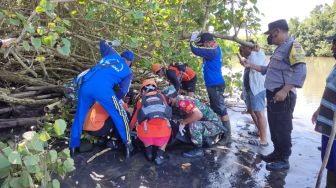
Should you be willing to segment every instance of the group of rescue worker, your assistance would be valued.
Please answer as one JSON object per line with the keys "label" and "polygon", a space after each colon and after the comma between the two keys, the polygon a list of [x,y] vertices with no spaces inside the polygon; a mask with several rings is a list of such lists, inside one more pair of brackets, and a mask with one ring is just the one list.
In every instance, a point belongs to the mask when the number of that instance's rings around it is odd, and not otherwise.
{"label": "group of rescue worker", "polygon": [[[75,118],[71,128],[70,145],[71,152],[73,156],[77,150],[81,148],[80,141],[82,129],[91,135],[100,138],[100,143],[108,147],[119,148],[118,139],[123,142],[122,146],[125,150],[126,159],[130,157],[134,151],[134,142],[140,142],[144,149],[146,159],[159,165],[167,161],[168,157],[165,153],[167,145],[179,142],[194,145],[193,149],[183,152],[183,157],[202,157],[204,153],[202,148],[218,143],[225,145],[231,142],[230,124],[228,118],[223,97],[225,85],[221,70],[221,50],[215,42],[212,34],[208,33],[197,34],[193,33],[190,43],[191,50],[195,55],[203,57],[204,77],[210,100],[210,107],[194,97],[197,79],[196,73],[185,63],[176,63],[166,66],[159,64],[152,64],[152,70],[153,74],[166,78],[170,85],[160,90],[154,79],[146,79],[142,82],[137,102],[132,112],[123,99],[128,92],[132,81],[133,74],[130,68],[134,59],[134,53],[126,49],[120,56],[114,48],[115,41],[110,42],[104,40],[100,41],[100,51],[102,58],[95,66],[85,71],[74,79],[74,87],[78,89],[77,98],[77,108]],[[186,96],[182,95],[182,90],[186,91]]]}

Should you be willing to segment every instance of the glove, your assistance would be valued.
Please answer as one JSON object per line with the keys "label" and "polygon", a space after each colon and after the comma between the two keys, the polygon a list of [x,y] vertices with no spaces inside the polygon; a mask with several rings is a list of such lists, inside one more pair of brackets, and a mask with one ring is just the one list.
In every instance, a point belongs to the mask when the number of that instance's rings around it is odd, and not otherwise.
{"label": "glove", "polygon": [[180,124],[179,127],[179,131],[182,137],[183,136],[184,136],[185,131],[184,127],[185,129],[185,125],[184,124]]}
{"label": "glove", "polygon": [[198,31],[193,31],[195,32],[192,32],[190,40],[192,42],[196,41],[198,37],[199,33]]}
{"label": "glove", "polygon": [[116,46],[120,46],[121,44],[121,42],[120,41],[116,39],[117,40],[110,41],[106,41],[108,45],[115,47]]}

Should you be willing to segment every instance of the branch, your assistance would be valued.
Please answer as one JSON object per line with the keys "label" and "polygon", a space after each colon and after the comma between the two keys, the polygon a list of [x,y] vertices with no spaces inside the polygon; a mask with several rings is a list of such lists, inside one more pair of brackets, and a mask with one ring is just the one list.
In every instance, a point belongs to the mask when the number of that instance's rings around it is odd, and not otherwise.
{"label": "branch", "polygon": [[20,99],[8,96],[7,94],[0,91],[0,101],[11,104],[29,105],[33,105],[32,106],[36,105],[47,104],[52,103],[56,101],[55,99],[44,99],[40,100],[26,99]]}
{"label": "branch", "polygon": [[204,14],[202,27],[202,31],[205,31],[206,29],[205,30],[208,18],[210,3],[211,5],[211,0],[207,0],[205,7],[206,8]]}
{"label": "branch", "polygon": [[28,67],[21,59],[12,49],[9,51],[14,57],[22,66],[23,67],[35,77],[37,77],[37,73]]}
{"label": "branch", "polygon": [[[227,40],[233,41],[245,46],[251,47],[255,47],[255,44],[248,42],[244,40],[240,39],[235,36],[231,36],[215,33],[214,32],[214,37],[217,38]],[[182,36],[181,40],[190,39],[191,35],[191,33],[183,33]]]}

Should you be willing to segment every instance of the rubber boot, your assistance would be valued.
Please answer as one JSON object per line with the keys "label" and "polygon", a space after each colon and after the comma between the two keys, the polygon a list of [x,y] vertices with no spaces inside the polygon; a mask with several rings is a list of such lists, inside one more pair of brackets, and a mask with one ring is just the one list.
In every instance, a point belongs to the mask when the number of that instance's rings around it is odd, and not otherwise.
{"label": "rubber boot", "polygon": [[204,156],[204,152],[202,148],[201,147],[197,147],[193,149],[183,153],[183,155],[182,153],[183,157],[190,158],[197,158],[202,157]]}
{"label": "rubber boot", "polygon": [[260,158],[267,163],[274,162],[280,159],[280,155],[274,151],[273,152],[267,155],[262,155],[261,153]]}
{"label": "rubber boot", "polygon": [[153,146],[149,146],[145,148],[145,156],[148,161],[153,161]]}
{"label": "rubber boot", "polygon": [[126,148],[125,155],[126,159],[129,159],[132,155],[134,151],[134,147],[133,147],[132,143],[128,143],[130,144],[125,144],[125,150]]}
{"label": "rubber boot", "polygon": [[220,140],[218,142],[219,145],[227,145],[232,143],[231,132],[231,128],[230,121],[222,121],[222,123],[223,127],[227,130],[226,131],[224,134],[223,138]]}

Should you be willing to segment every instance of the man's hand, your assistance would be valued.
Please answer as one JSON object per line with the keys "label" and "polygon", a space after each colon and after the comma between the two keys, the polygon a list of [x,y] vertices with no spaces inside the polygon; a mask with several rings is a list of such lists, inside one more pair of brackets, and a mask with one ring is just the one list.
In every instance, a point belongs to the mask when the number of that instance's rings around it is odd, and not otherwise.
{"label": "man's hand", "polygon": [[290,85],[285,85],[281,90],[277,92],[273,98],[273,99],[275,102],[278,101],[284,101],[286,98],[289,92],[294,86]]}
{"label": "man's hand", "polygon": [[248,60],[244,59],[246,60],[242,60],[241,63],[245,68],[251,68],[252,67],[252,63]]}
{"label": "man's hand", "polygon": [[198,39],[199,32],[197,31],[193,31],[195,32],[192,32],[190,40],[192,42],[196,41],[197,37]]}
{"label": "man's hand", "polygon": [[273,99],[275,102],[278,101],[284,101],[287,96],[288,92],[282,89],[281,90],[277,92],[273,98]]}
{"label": "man's hand", "polygon": [[2,47],[5,48],[9,47],[11,43],[12,43],[17,39],[13,38],[7,38],[9,39],[5,39],[1,40],[2,44],[1,48]]}

